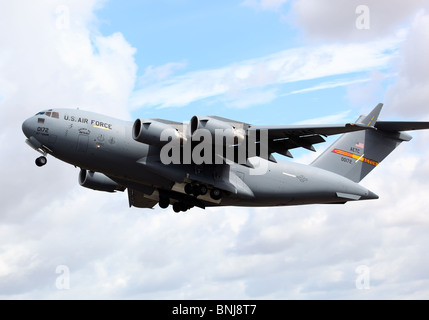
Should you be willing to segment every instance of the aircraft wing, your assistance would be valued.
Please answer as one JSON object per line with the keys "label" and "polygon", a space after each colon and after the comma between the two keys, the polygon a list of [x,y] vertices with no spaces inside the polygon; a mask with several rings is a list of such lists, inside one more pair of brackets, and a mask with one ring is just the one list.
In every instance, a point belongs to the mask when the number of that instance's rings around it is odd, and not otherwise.
{"label": "aircraft wing", "polygon": [[288,150],[300,147],[313,151],[316,151],[312,145],[326,141],[323,137],[355,131],[365,130],[371,127],[359,124],[348,123],[343,125],[297,125],[275,126],[250,126],[247,130],[248,136],[251,131],[257,132],[267,131],[268,135],[268,142],[269,144],[268,149],[269,153],[275,152],[286,156],[293,157]]}
{"label": "aircraft wing", "polygon": [[360,124],[349,123],[342,125],[335,124],[331,125],[292,125],[270,126],[254,126],[250,124],[229,119],[216,116],[208,116],[211,118],[231,124],[236,128],[241,128],[246,131],[247,137],[253,131],[254,133],[258,133],[264,130],[268,131],[268,138],[269,144],[268,149],[269,153],[278,153],[289,157],[293,157],[289,151],[291,149],[302,147],[315,152],[313,145],[319,143],[326,142],[323,137],[355,131],[364,130],[371,127]]}

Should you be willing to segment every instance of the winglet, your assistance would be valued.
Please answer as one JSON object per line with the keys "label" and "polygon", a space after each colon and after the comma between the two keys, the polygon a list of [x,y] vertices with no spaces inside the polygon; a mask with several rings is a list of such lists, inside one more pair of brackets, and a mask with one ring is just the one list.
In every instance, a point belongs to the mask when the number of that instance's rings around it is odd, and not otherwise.
{"label": "winglet", "polygon": [[380,113],[383,106],[383,105],[384,104],[380,103],[366,116],[362,116],[357,120],[356,124],[362,124],[369,127],[374,127],[376,123]]}

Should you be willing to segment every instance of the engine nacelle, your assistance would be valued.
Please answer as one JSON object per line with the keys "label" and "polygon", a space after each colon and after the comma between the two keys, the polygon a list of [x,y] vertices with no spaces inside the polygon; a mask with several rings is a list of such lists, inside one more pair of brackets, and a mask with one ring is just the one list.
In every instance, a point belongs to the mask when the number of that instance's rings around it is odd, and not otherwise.
{"label": "engine nacelle", "polygon": [[85,170],[86,169],[81,169],[79,176],[79,184],[84,187],[99,191],[111,192],[118,191],[124,191],[125,189],[117,183],[105,175],[101,173],[94,172]]}
{"label": "engine nacelle", "polygon": [[159,146],[162,147],[170,141],[175,139],[177,143],[183,143],[186,139],[180,131],[170,125],[159,122],[158,121],[142,119],[137,119],[134,123],[132,131],[133,139],[139,142],[151,145]]}
{"label": "engine nacelle", "polygon": [[191,136],[198,130],[205,130],[209,131],[212,137],[213,144],[223,144],[227,143],[232,144],[241,144],[245,139],[245,131],[242,129],[238,129],[230,123],[209,117],[205,117],[193,116],[190,123],[191,129]]}

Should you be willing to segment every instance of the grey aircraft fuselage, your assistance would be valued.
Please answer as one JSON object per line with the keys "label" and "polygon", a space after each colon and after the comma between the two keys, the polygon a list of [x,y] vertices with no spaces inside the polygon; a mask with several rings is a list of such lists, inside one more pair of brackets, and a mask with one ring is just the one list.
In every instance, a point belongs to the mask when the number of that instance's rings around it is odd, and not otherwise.
{"label": "grey aircraft fuselage", "polygon": [[185,199],[189,196],[182,190],[187,181],[198,181],[206,184],[210,188],[219,187],[222,191],[226,179],[236,187],[235,192],[226,192],[222,198],[216,201],[206,196],[200,197],[203,207],[216,206],[277,206],[322,203],[344,203],[351,200],[378,199],[376,195],[361,185],[336,173],[313,166],[284,161],[275,162],[262,159],[258,159],[266,168],[263,174],[252,174],[256,169],[249,166],[245,166],[232,162],[225,166],[209,165],[163,165],[158,162],[154,168],[150,162],[151,157],[159,156],[160,148],[136,141],[132,138],[133,122],[120,120],[103,115],[76,109],[51,109],[29,118],[21,126],[31,147],[82,169],[103,174],[118,183],[125,188],[138,190],[157,202],[163,192],[169,192],[172,199]]}

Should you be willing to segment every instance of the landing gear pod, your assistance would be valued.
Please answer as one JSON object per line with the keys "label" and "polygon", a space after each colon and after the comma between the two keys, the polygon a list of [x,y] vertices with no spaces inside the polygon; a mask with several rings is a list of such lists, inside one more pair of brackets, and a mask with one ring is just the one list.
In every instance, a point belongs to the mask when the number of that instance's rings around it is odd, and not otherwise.
{"label": "landing gear pod", "polygon": [[88,171],[82,168],[79,174],[79,184],[84,187],[99,191],[111,192],[120,191],[124,191],[125,189],[117,183],[105,175],[101,173],[96,172]]}

